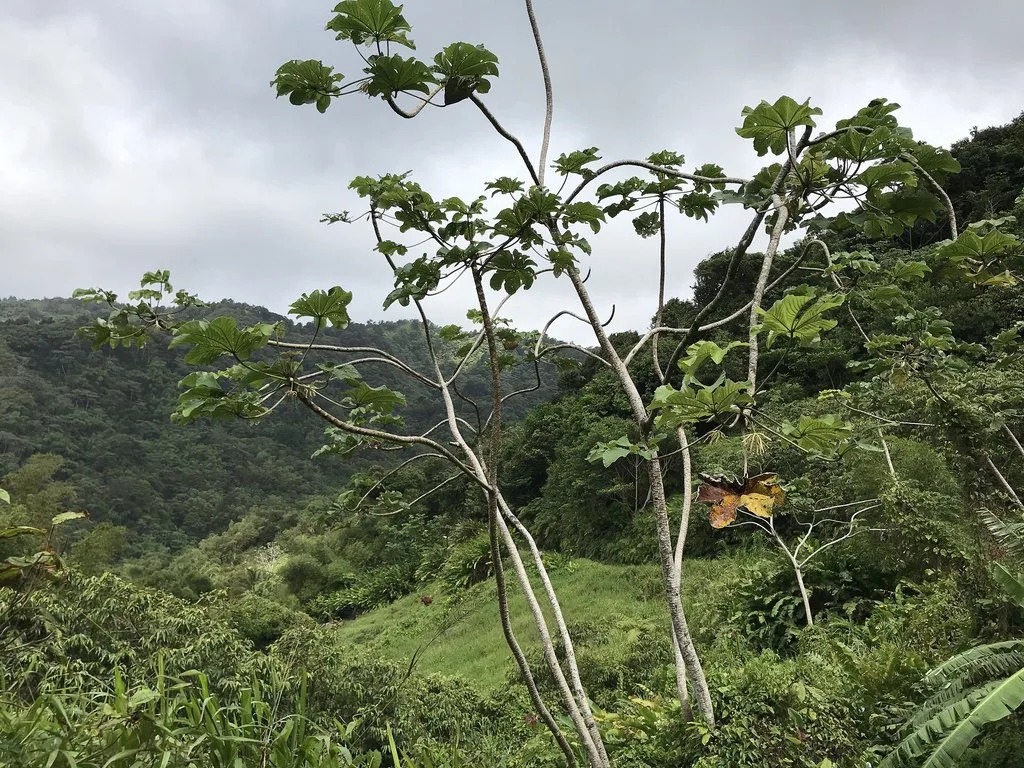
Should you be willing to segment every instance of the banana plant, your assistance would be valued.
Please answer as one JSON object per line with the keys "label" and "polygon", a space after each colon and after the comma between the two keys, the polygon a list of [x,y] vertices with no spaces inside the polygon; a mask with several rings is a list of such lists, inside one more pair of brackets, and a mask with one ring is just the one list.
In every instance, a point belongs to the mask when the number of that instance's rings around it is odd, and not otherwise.
{"label": "banana plant", "polygon": [[[899,766],[920,765],[924,768],[954,768],[963,754],[985,727],[1019,711],[1024,703],[1024,637],[977,646],[953,657],[928,673],[925,680],[936,691],[903,727],[900,743],[881,763],[879,768],[895,768]],[[1011,602],[1024,610],[1024,572],[1013,573],[1004,565],[995,563],[993,575]],[[999,539],[1014,539],[1018,550],[1024,543],[1020,523],[1006,523],[988,514],[986,522]]]}

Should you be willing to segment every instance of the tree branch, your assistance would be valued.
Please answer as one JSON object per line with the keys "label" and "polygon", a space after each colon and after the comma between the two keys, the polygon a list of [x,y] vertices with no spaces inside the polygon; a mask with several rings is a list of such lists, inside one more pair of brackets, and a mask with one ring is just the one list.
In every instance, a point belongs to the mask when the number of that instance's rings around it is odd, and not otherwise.
{"label": "tree branch", "polygon": [[543,187],[553,118],[553,91],[549,65],[546,56],[538,23],[536,17],[532,0],[525,0],[526,8],[535,43],[543,78],[545,94],[545,117],[540,155],[538,166],[538,174],[537,185]]}

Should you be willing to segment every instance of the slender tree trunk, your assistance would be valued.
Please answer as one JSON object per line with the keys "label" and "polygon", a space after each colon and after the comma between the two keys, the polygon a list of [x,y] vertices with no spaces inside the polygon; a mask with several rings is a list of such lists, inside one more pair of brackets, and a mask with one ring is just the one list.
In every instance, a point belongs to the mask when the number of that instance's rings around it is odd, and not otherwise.
{"label": "slender tree trunk", "polygon": [[[679,531],[674,552],[673,567],[674,581],[682,596],[682,573],[683,557],[692,504],[692,461],[687,436],[683,427],[678,427],[677,433],[683,464],[683,480],[684,492]],[[692,718],[687,678],[687,670],[681,647],[673,625],[672,635],[677,695],[680,701],[682,715],[688,720]]]}
{"label": "slender tree trunk", "polygon": [[1024,457],[1024,447],[1009,426],[1004,424],[1004,430],[1007,434],[1019,453]]}
{"label": "slender tree trunk", "polygon": [[[698,709],[709,725],[714,726],[713,705],[704,672],[689,632],[680,596],[680,588],[676,583],[674,573],[674,551],[667,509],[662,467],[660,458],[656,455],[646,462],[651,490],[651,498],[655,519],[659,556],[665,592],[672,624],[680,651],[687,668],[686,673],[693,684],[695,701]],[[646,408],[631,375],[606,334],[577,268],[573,268],[567,271],[604,354],[628,399],[634,420],[645,435],[649,431]]]}
{"label": "slender tree trunk", "polygon": [[999,480],[1001,484],[1019,508],[1024,509],[1024,503],[1014,489],[994,463],[990,457],[986,457],[987,464]]}
{"label": "slender tree trunk", "polygon": [[497,532],[497,504],[491,494],[488,498],[489,516],[488,528],[492,563],[494,569],[501,626],[507,644],[520,671],[521,678],[527,689],[538,716],[551,733],[566,759],[567,768],[578,768],[574,752],[541,696],[527,659],[514,634],[507,599],[507,590]]}
{"label": "slender tree trunk", "polygon": [[[479,267],[471,267],[487,343],[491,373],[492,407],[490,426],[489,454],[486,470],[487,479],[490,485],[489,507],[493,508],[495,525],[505,544],[519,580],[524,586],[524,592],[542,640],[543,652],[567,711],[574,724],[594,768],[609,768],[610,764],[601,736],[594,719],[579,675],[572,643],[554,590],[551,584],[539,550],[531,534],[512,512],[498,492],[498,464],[500,455],[502,395],[497,341]],[[553,611],[566,653],[572,686],[567,683],[558,660],[543,613],[534,593],[524,564],[504,517],[510,519],[527,541]]]}
{"label": "slender tree trunk", "polygon": [[756,385],[759,356],[759,348],[757,335],[753,330],[759,319],[758,311],[761,307],[765,291],[775,255],[778,249],[788,218],[789,212],[783,200],[776,195],[773,198],[777,214],[776,221],[773,227],[769,245],[764,256],[760,273],[754,289],[750,310],[748,340],[749,344],[748,379],[750,383],[752,397],[756,392]]}
{"label": "slender tree trunk", "polygon": [[566,666],[569,672],[569,681],[576,697],[587,729],[604,761],[610,765],[604,744],[592,712],[580,675],[573,642],[563,615],[560,604],[543,561],[541,553],[532,535],[513,512],[499,491],[497,497],[500,510],[505,517],[521,535],[527,544],[532,556],[553,614],[554,621],[563,645]]}
{"label": "slender tree trunk", "polygon": [[809,627],[814,625],[813,616],[808,594],[803,577],[802,568],[800,564],[790,552],[781,538],[776,534],[775,538],[780,547],[787,555],[791,562],[796,578],[799,590],[805,611],[806,623]]}

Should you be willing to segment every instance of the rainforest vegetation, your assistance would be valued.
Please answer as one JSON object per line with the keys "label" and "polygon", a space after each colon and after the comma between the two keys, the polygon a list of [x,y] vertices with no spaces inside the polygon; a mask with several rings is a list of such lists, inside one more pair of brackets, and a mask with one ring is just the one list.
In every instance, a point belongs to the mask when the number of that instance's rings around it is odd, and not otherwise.
{"label": "rainforest vegetation", "polygon": [[[0,302],[0,766],[54,768],[433,766],[871,767],[1024,766],[1024,143],[1024,116],[942,148],[919,141],[883,97],[851,115],[824,115],[810,102],[783,96],[738,110],[736,132],[766,164],[749,179],[710,163],[694,167],[675,149],[637,148],[638,161],[602,157],[599,148],[563,148],[551,123],[552,95],[541,26],[527,1],[523,32],[535,42],[549,108],[539,155],[508,130],[486,101],[500,64],[487,47],[458,42],[418,59],[409,18],[388,0],[345,0],[329,20],[342,65],[300,60],[283,63],[272,82],[278,97],[328,122],[352,99],[369,97],[411,124],[427,104],[483,121],[523,170],[456,197],[438,200],[409,173],[359,176],[350,187],[362,210],[324,216],[331,225],[367,228],[375,234],[384,303],[413,309],[418,320],[355,323],[340,275],[296,298],[285,316],[234,301],[205,302],[157,268],[127,297],[85,287],[72,298]],[[612,334],[586,280],[612,220],[630,221],[650,279],[650,325]],[[665,284],[681,217],[705,221],[726,205],[749,216],[733,245],[700,261],[689,286]],[[594,342],[580,345],[553,339],[546,326],[516,328],[502,311],[541,281],[559,281]],[[452,284],[466,287],[466,327],[432,322],[432,298]]]}

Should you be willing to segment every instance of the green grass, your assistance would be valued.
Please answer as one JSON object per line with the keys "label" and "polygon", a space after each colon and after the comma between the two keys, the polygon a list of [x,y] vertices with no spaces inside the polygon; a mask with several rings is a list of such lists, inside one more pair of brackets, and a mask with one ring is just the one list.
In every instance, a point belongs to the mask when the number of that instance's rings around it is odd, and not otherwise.
{"label": "green grass", "polygon": [[[338,626],[334,631],[343,643],[373,648],[394,659],[409,659],[418,653],[416,669],[421,673],[436,672],[464,677],[484,693],[496,690],[515,667],[500,626],[493,583],[485,583],[468,590],[462,603],[451,605],[442,594],[426,589]],[[587,625],[603,626],[602,643],[625,647],[627,634],[639,624],[651,623],[668,628],[668,613],[661,590],[661,571],[655,566],[616,566],[578,559],[550,574],[564,615],[575,637],[586,634]],[[510,609],[516,636],[527,652],[539,648],[539,636],[522,594],[510,584]],[[707,596],[706,586],[717,568],[714,561],[691,560],[686,566],[688,605],[694,596]],[[435,598],[429,607],[421,602],[422,594]],[[539,600],[545,601],[538,585]]]}

